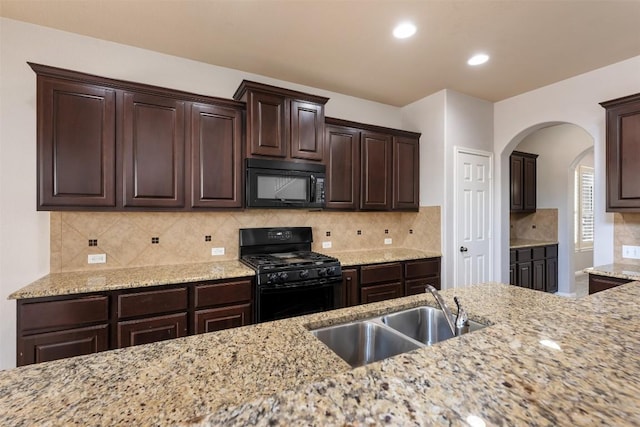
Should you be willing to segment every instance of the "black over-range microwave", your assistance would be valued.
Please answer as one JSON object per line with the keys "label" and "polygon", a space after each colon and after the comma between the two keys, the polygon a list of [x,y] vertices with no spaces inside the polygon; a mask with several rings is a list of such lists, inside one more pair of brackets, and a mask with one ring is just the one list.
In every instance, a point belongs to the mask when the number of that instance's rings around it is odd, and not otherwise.
{"label": "black over-range microwave", "polygon": [[319,164],[301,163],[285,161],[250,158],[246,160],[246,207],[253,208],[323,208],[325,204],[325,166]]}

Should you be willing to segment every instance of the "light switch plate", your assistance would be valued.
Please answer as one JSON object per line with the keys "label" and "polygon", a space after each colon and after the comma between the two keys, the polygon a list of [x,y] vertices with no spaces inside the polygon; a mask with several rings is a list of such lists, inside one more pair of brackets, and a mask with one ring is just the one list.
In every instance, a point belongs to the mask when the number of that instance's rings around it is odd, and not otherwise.
{"label": "light switch plate", "polygon": [[225,248],[223,247],[215,247],[211,249],[211,252],[212,256],[217,256],[224,255],[225,253]]}
{"label": "light switch plate", "polygon": [[384,244],[387,245],[391,245],[392,243],[392,238],[385,238],[384,240]]}
{"label": "light switch plate", "polygon": [[640,246],[623,245],[622,248],[622,256],[623,258],[636,259],[640,259]]}
{"label": "light switch plate", "polygon": [[92,254],[88,255],[88,264],[93,264],[106,263],[106,254]]}
{"label": "light switch plate", "polygon": [[323,249],[327,249],[332,247],[332,242],[330,241],[323,241],[322,243],[322,247]]}

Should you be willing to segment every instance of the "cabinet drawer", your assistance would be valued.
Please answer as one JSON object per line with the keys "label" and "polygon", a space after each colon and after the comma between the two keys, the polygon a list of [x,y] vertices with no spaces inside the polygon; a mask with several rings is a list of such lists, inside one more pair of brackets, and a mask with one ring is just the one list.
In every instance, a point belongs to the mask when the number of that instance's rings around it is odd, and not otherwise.
{"label": "cabinet drawer", "polygon": [[531,248],[524,248],[522,249],[518,249],[516,250],[516,254],[517,262],[531,261],[532,259],[532,252]]}
{"label": "cabinet drawer", "polygon": [[556,245],[548,245],[550,246],[546,246],[546,257],[549,258],[554,258],[558,256],[558,246]]}
{"label": "cabinet drawer", "polygon": [[252,283],[250,279],[241,281],[218,283],[204,284],[196,286],[195,291],[195,308],[218,305],[225,305],[240,302],[250,301],[252,293]]}
{"label": "cabinet drawer", "polygon": [[405,263],[405,279],[410,279],[438,275],[440,274],[440,259],[433,259],[431,260],[409,261]]}
{"label": "cabinet drawer", "polygon": [[391,264],[386,264],[365,266],[361,268],[361,285],[402,280],[402,267],[400,263],[393,263]]}
{"label": "cabinet drawer", "polygon": [[117,347],[120,348],[131,346],[151,343],[164,340],[186,336],[187,332],[187,313],[179,313],[175,314],[155,317],[128,321],[124,322],[119,322],[117,326]]}
{"label": "cabinet drawer", "polygon": [[400,282],[364,287],[361,288],[361,303],[365,304],[375,302],[396,298],[402,297],[403,290]]}
{"label": "cabinet drawer", "polygon": [[108,296],[92,296],[87,297],[44,302],[19,302],[21,305],[18,311],[20,330],[24,332],[32,332],[38,330],[60,330],[71,327],[77,327],[84,324],[103,322],[108,320]]}
{"label": "cabinet drawer", "polygon": [[542,246],[540,247],[533,247],[532,250],[532,258],[533,260],[537,260],[544,259],[545,257],[545,251],[546,247]]}
{"label": "cabinet drawer", "polygon": [[123,318],[154,314],[183,310],[186,310],[188,301],[186,288],[178,288],[176,289],[168,289],[122,294],[117,296],[118,317]]}
{"label": "cabinet drawer", "polygon": [[419,279],[405,280],[405,296],[420,294],[425,292],[426,285],[431,285],[440,291],[440,277],[438,276],[436,277]]}
{"label": "cabinet drawer", "polygon": [[45,362],[71,357],[95,353],[108,350],[108,325],[98,325],[87,327],[33,335],[18,339],[18,355],[17,366],[23,366],[29,364]]}
{"label": "cabinet drawer", "polygon": [[591,294],[612,288],[619,286],[623,284],[629,283],[630,281],[625,279],[589,274],[589,294]]}

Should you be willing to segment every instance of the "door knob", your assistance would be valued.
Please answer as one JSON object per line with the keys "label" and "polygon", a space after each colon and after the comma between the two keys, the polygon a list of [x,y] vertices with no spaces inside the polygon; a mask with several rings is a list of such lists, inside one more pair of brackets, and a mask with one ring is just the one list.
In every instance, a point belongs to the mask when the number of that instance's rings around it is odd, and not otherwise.
{"label": "door knob", "polygon": [[467,252],[468,250],[469,249],[463,246],[460,247],[460,252]]}

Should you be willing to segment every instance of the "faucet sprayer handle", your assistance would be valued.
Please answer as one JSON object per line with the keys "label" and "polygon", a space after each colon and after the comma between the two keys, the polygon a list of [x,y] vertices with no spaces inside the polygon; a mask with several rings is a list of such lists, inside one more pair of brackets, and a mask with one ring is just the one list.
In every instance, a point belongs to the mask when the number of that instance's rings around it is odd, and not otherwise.
{"label": "faucet sprayer handle", "polygon": [[469,332],[469,325],[468,316],[466,312],[459,301],[458,297],[454,297],[454,301],[457,307],[457,313],[455,321],[456,335],[461,335]]}

